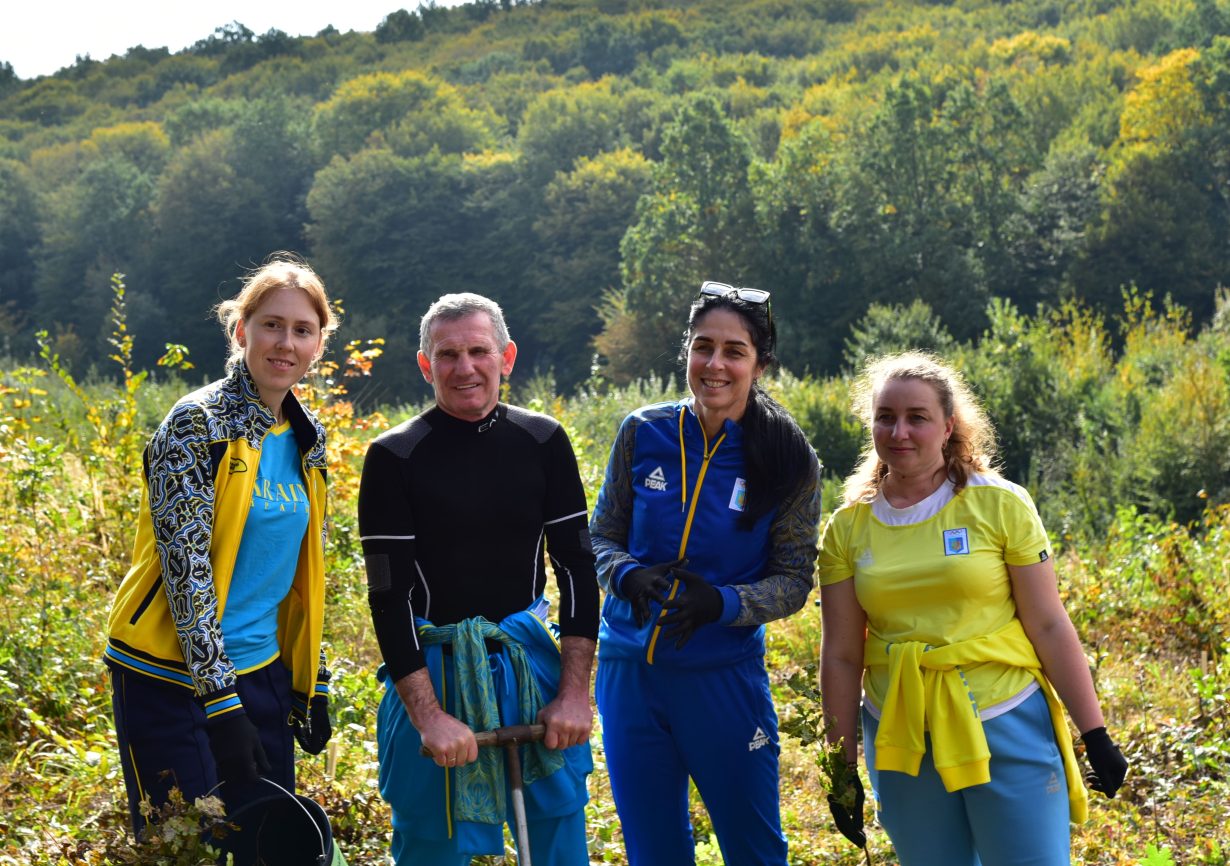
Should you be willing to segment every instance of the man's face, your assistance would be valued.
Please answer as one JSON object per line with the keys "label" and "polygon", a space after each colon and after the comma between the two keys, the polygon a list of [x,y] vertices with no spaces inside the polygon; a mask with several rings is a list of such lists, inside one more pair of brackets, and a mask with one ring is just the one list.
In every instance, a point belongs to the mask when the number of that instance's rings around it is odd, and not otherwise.
{"label": "man's face", "polygon": [[489,315],[482,312],[476,312],[459,319],[435,321],[430,330],[430,357],[419,351],[418,362],[423,376],[433,387],[437,405],[448,414],[463,420],[480,420],[492,411],[498,400],[501,377],[510,374],[516,355],[516,344],[510,341],[501,353]]}

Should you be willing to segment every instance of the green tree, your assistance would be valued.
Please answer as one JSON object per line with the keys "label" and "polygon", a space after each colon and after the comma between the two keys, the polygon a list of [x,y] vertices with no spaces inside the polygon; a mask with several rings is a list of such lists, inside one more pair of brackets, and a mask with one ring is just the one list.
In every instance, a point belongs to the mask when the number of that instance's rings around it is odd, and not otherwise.
{"label": "green tree", "polygon": [[846,339],[844,357],[847,369],[855,372],[869,359],[880,355],[912,350],[922,350],[945,356],[955,348],[955,341],[927,304],[917,299],[908,304],[872,304],[851,331],[851,336]]}
{"label": "green tree", "polygon": [[462,152],[484,146],[490,141],[494,119],[465,105],[456,89],[442,81],[416,71],[398,73],[374,73],[353,78],[341,85],[329,100],[315,108],[315,128],[322,157],[326,160],[333,155],[349,156],[359,150],[376,134],[386,135],[404,153],[424,153],[435,145],[448,152]]}
{"label": "green tree", "polygon": [[93,130],[88,140],[103,157],[116,156],[124,158],[145,175],[155,178],[163,170],[171,151],[169,139],[160,124],[150,121],[122,123],[107,127],[100,127]]}
{"label": "green tree", "polygon": [[336,157],[318,173],[307,200],[310,217],[308,232],[315,263],[334,294],[346,299],[346,331],[357,336],[381,336],[387,340],[385,354],[373,380],[377,399],[393,402],[425,395],[415,360],[418,341],[417,323],[431,301],[447,291],[481,290],[466,281],[472,227],[466,214],[467,182],[460,157],[433,153],[417,157],[401,157],[388,150],[363,150],[348,159]]}
{"label": "green tree", "polygon": [[838,147],[826,126],[816,119],[787,129],[774,162],[756,164],[752,173],[759,235],[760,271],[763,275],[763,288],[771,290],[782,363],[793,370],[836,371],[841,361],[841,338],[867,306],[859,279],[859,270],[851,246],[836,227],[842,165],[836,158]]}
{"label": "green tree", "polygon": [[448,154],[476,153],[496,145],[502,121],[490,110],[472,108],[465,104],[459,93],[447,87],[447,92],[431,105],[409,113],[390,128],[383,138],[395,153],[406,156],[423,155],[433,150]]}
{"label": "green tree", "polygon": [[401,8],[388,14],[377,26],[375,30],[375,36],[378,43],[392,43],[406,41],[418,41],[422,39],[425,33],[422,19],[416,15]]}
{"label": "green tree", "polygon": [[592,16],[583,23],[578,34],[577,62],[586,68],[595,79],[606,75],[625,75],[631,72],[644,58],[663,46],[682,44],[685,38],[679,24],[665,13],[647,13],[632,17]]}
{"label": "green tree", "polygon": [[49,77],[38,80],[29,86],[15,89],[5,100],[7,112],[11,117],[32,122],[45,127],[62,126],[86,111],[90,105],[89,100],[69,81],[60,78]]}
{"label": "green tree", "polygon": [[233,125],[244,110],[245,103],[237,99],[224,99],[216,97],[201,97],[182,104],[170,112],[164,121],[163,126],[174,148],[182,148],[195,138],[212,131]]}
{"label": "green tree", "polygon": [[592,340],[602,326],[597,311],[603,293],[619,286],[619,246],[642,193],[649,187],[650,163],[632,150],[626,149],[579,160],[574,171],[560,174],[548,185],[541,214],[534,224],[537,252],[526,282],[530,293],[547,301],[529,328],[543,349],[538,359],[539,366],[554,369],[557,386],[570,390],[588,375],[593,349]]}
{"label": "green tree", "polygon": [[[314,173],[307,122],[302,111],[290,100],[273,98],[246,104],[233,126],[204,134],[176,152],[159,179],[155,216],[155,239],[151,282],[131,280],[133,328],[137,335],[167,333],[167,339],[187,345],[204,369],[218,371],[224,358],[219,327],[206,314],[220,299],[234,294],[244,269],[256,266],[275,250],[305,251],[306,196]],[[138,355],[145,360],[148,352],[161,353],[162,341],[138,344]]]}
{"label": "green tree", "polygon": [[542,189],[559,172],[570,172],[578,158],[595,156],[605,151],[616,150],[624,144],[621,132],[622,109],[621,100],[612,92],[608,82],[582,84],[541,94],[528,105],[518,131],[517,146],[520,153],[523,174],[531,187]]}
{"label": "green tree", "polygon": [[1213,190],[1214,176],[1205,154],[1186,147],[1182,151],[1137,158],[1110,182],[1105,209],[1092,226],[1090,241],[1073,266],[1072,281],[1086,298],[1106,309],[1112,307],[1122,288],[1131,285],[1168,294],[1203,320],[1212,314],[1214,288],[1230,281],[1230,268],[1223,253],[1229,225],[1223,198]]}
{"label": "green tree", "polygon": [[1033,318],[1021,314],[1008,302],[998,299],[991,301],[986,314],[989,325],[977,344],[966,344],[952,352],[958,368],[963,371],[995,426],[1005,476],[1014,481],[1040,491],[1039,502],[1053,502],[1055,510],[1043,515],[1056,533],[1071,522],[1071,514],[1056,514],[1065,504],[1081,501],[1102,519],[1110,519],[1121,476],[1115,458],[1118,438],[1129,422],[1126,406],[1102,393],[1114,367],[1109,338],[1099,314],[1072,302],[1054,311],[1043,311]]}
{"label": "green tree", "polygon": [[74,330],[81,339],[87,356],[98,357],[105,348],[107,312],[110,305],[110,275],[116,272],[138,274],[147,254],[146,245],[151,234],[151,209],[156,181],[120,154],[90,159],[76,179],[46,195],[41,223],[42,239],[37,255],[35,316],[41,325]]}
{"label": "green tree", "polygon": [[1100,211],[1102,168],[1094,149],[1086,145],[1052,149],[1041,169],[1029,177],[1019,195],[1017,207],[1004,224],[1004,240],[1010,265],[999,283],[1000,293],[1024,309],[1032,310],[1040,303],[1056,306],[1066,294],[1075,294],[1074,288],[1065,290],[1072,266],[1084,253],[1087,247],[1089,227]]}
{"label": "green tree", "polygon": [[909,75],[887,89],[878,110],[840,156],[841,165],[835,168],[839,185],[833,226],[854,252],[853,260],[859,272],[854,284],[866,301],[890,302],[902,296],[924,299],[962,339],[975,334],[988,293],[982,262],[976,251],[977,218],[961,188],[960,165],[953,156],[962,146],[953,123],[943,117],[945,89],[922,81],[920,76]]}
{"label": "green tree", "polygon": [[17,339],[20,348],[31,349],[33,344],[28,338],[22,339],[24,330],[21,326],[31,311],[34,303],[35,262],[34,253],[39,240],[36,199],[29,172],[24,164],[12,160],[0,158],[0,237],[0,332],[5,340]]}
{"label": "green tree", "polygon": [[1131,285],[1166,293],[1202,321],[1212,314],[1214,288],[1230,281],[1230,268],[1225,259],[1225,240],[1230,234],[1229,196],[1219,186],[1224,179],[1225,155],[1211,156],[1205,148],[1218,139],[1217,128],[1225,123],[1224,95],[1213,99],[1202,85],[1208,74],[1196,49],[1183,49],[1167,55],[1141,70],[1138,85],[1127,95],[1121,120],[1120,147],[1109,170],[1103,212],[1095,224],[1087,251],[1075,267],[1074,281],[1097,303],[1109,309],[1123,286]]}
{"label": "green tree", "polygon": [[0,97],[2,97],[8,92],[15,89],[19,85],[20,80],[10,62],[0,62]]}
{"label": "green tree", "polygon": [[673,368],[678,334],[682,331],[688,303],[706,278],[744,286],[755,281],[758,258],[754,234],[754,203],[749,180],[750,148],[712,96],[702,95],[687,101],[674,122],[663,133],[662,162],[655,167],[651,191],[639,201],[634,220],[621,244],[621,277],[627,296],[627,311],[636,317],[641,343],[637,351],[644,368],[661,372]]}

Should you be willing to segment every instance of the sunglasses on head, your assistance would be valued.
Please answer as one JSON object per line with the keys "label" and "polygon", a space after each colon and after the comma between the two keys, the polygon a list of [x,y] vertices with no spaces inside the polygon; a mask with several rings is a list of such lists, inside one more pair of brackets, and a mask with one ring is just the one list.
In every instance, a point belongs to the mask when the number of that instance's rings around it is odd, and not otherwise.
{"label": "sunglasses on head", "polygon": [[724,283],[713,281],[705,281],[700,288],[699,294],[703,296],[710,296],[726,298],[733,298],[754,304],[768,304],[770,296],[770,292],[753,288],[743,287],[734,287]]}
{"label": "sunglasses on head", "polygon": [[751,304],[764,305],[767,325],[771,343],[775,343],[776,335],[771,306],[769,301],[770,297],[769,291],[746,287],[734,287],[727,284],[715,281],[704,281],[698,295],[716,297],[731,300],[736,299]]}

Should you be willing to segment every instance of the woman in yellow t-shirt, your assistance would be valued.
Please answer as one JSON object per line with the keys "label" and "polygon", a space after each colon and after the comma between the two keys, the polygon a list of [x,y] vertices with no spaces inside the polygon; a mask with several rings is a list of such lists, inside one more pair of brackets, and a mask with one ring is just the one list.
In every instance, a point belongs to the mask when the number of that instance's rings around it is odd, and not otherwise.
{"label": "woman in yellow t-shirt", "polygon": [[[1071,821],[1086,818],[1087,800],[1063,714],[1065,706],[1087,747],[1091,788],[1113,797],[1128,765],[1108,735],[1079,639],[1059,597],[1048,539],[1028,493],[993,470],[994,431],[958,373],[931,355],[908,353],[880,359],[869,367],[855,396],[855,411],[871,430],[871,444],[845,485],[845,503],[827,522],[819,562],[823,619],[821,682],[832,742],[841,741],[849,763],[857,761],[857,720],[861,714],[866,758],[880,820],[903,866],[944,866],[1069,863]],[[864,845],[861,786],[856,811],[829,800],[838,829],[855,844]]]}

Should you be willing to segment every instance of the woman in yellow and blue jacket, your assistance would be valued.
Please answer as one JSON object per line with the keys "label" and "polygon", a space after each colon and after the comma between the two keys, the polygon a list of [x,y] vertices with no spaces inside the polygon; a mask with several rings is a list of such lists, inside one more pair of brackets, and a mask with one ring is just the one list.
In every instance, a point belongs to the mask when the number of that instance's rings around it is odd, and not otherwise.
{"label": "woman in yellow and blue jacket", "polygon": [[327,670],[321,648],[325,587],[324,560],[326,487],[325,434],[322,425],[290,392],[319,356],[337,323],[320,280],[308,265],[279,257],[252,273],[239,294],[217,308],[232,347],[227,376],[179,399],[152,436],[143,454],[143,486],[132,564],[119,589],[110,615],[105,659],[112,673],[113,709],[134,833],[143,834],[142,798],[159,807],[177,786],[189,802],[227,783],[218,791],[230,807],[257,792],[252,787],[260,775],[294,791],[294,740],[315,755],[329,739]]}

